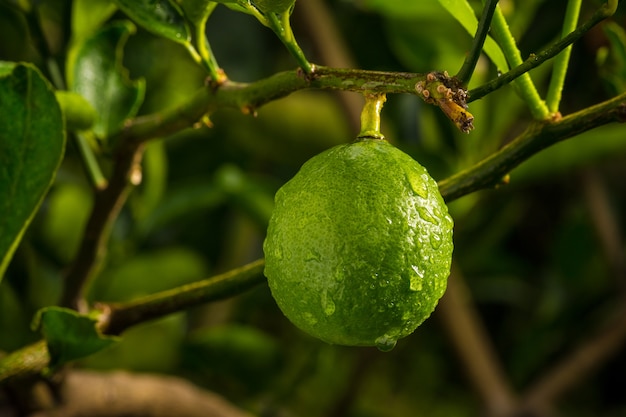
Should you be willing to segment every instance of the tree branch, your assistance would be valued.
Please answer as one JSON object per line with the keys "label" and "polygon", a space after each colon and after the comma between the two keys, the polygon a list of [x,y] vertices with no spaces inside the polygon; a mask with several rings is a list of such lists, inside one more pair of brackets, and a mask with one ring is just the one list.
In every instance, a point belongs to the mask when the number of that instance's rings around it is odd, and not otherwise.
{"label": "tree branch", "polygon": [[77,417],[81,416],[100,417],[115,417],[119,416],[134,417],[252,417],[249,413],[237,408],[219,395],[199,388],[180,378],[164,376],[135,374],[121,371],[106,373],[72,370],[65,375],[59,388],[59,404],[52,409],[40,410],[29,417]]}
{"label": "tree branch", "polygon": [[[204,303],[224,299],[243,292],[265,281],[263,273],[265,260],[261,259],[211,278],[154,294],[125,303],[118,303],[110,304],[102,303],[96,306],[101,312],[98,319],[100,330],[104,335],[118,335],[131,326],[171,314]],[[17,378],[37,375],[48,366],[50,359],[47,344],[42,340],[18,350],[0,359],[0,386],[10,383]]]}
{"label": "tree branch", "polygon": [[468,102],[479,99],[505,85],[510,83],[517,78],[546,61],[552,58],[579,39],[601,21],[614,14],[618,5],[618,0],[609,0],[593,14],[591,18],[585,22],[574,31],[540,52],[535,54],[531,54],[524,62],[504,74],[493,80],[468,92]]}
{"label": "tree branch", "polygon": [[[110,141],[114,143],[140,143],[156,137],[163,137],[194,125],[206,115],[220,108],[228,107],[238,109],[245,113],[253,113],[260,106],[300,90],[313,89],[350,91],[364,93],[369,92],[390,94],[395,93],[417,94],[427,102],[439,106],[445,112],[449,111],[443,106],[453,101],[464,113],[466,92],[456,85],[455,80],[443,73],[416,74],[410,73],[373,71],[354,69],[331,68],[322,66],[315,66],[312,74],[305,74],[300,70],[280,72],[269,77],[252,83],[243,83],[227,81],[217,86],[210,85],[201,89],[187,102],[175,108],[131,120],[121,132]],[[421,82],[422,87],[420,91],[416,91],[416,86]],[[474,119],[467,111],[467,118]],[[446,96],[449,89],[455,90]]]}
{"label": "tree branch", "polygon": [[436,311],[455,349],[471,383],[484,403],[486,410],[486,415],[491,417],[512,415],[517,406],[517,401],[503,369],[498,359],[493,346],[479,316],[470,299],[470,294],[459,271],[453,268],[448,281],[448,287]]}
{"label": "tree branch", "polygon": [[502,182],[504,178],[511,170],[543,149],[561,141],[597,127],[613,122],[626,122],[626,92],[611,99],[567,116],[556,121],[535,122],[524,132],[497,152],[492,154],[471,167],[439,182],[440,191],[445,200],[449,202],[475,191],[496,186]]}
{"label": "tree branch", "polygon": [[134,325],[158,318],[208,302],[227,298],[243,292],[265,281],[263,271],[265,263],[262,258],[239,268],[234,269],[214,277],[150,295],[126,303],[100,304],[99,308],[105,313],[101,319],[101,331],[106,334],[116,335],[121,333],[128,328]]}
{"label": "tree branch", "polygon": [[105,258],[107,246],[111,229],[121,210],[130,192],[133,175],[141,172],[140,165],[143,152],[143,146],[136,144],[121,146],[116,155],[112,175],[106,187],[95,191],[95,199],[93,209],[87,223],[80,248],[66,275],[60,305],[72,308],[85,313],[87,309],[83,296],[87,286],[99,271]]}

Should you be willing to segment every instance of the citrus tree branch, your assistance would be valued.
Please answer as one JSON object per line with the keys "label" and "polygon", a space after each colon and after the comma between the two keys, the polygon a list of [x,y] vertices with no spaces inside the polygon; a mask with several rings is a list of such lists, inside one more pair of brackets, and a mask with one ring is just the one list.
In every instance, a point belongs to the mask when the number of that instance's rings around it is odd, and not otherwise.
{"label": "citrus tree branch", "polygon": [[115,155],[113,171],[106,187],[95,190],[95,198],[93,208],[87,223],[79,250],[75,257],[66,274],[60,304],[83,312],[87,311],[87,307],[84,301],[84,293],[88,285],[99,271],[106,254],[106,250],[111,228],[126,200],[132,186],[133,175],[140,171],[140,165],[143,152],[143,145],[130,143],[126,146],[120,147]]}
{"label": "citrus tree branch", "polygon": [[[154,294],[125,303],[99,303],[96,308],[100,311],[98,319],[100,330],[104,335],[117,335],[137,324],[142,323],[193,307],[203,303],[224,299],[241,293],[265,281],[263,274],[264,260],[260,259],[238,268],[210,278]],[[40,341],[22,348],[0,359],[0,386],[18,378],[37,375],[47,367],[50,361],[50,356],[45,341]]]}
{"label": "citrus tree branch", "polygon": [[207,279],[143,297],[126,303],[102,304],[98,307],[105,313],[101,319],[101,331],[106,334],[119,334],[128,328],[140,323],[165,316],[175,312],[182,311],[194,306],[216,300],[223,299],[239,294],[265,281],[263,273],[264,265],[264,260],[260,259],[240,267]]}
{"label": "citrus tree branch", "polygon": [[[220,108],[228,107],[240,109],[243,113],[252,113],[261,106],[300,90],[315,89],[381,93],[391,94],[396,93],[416,94],[416,86],[420,81],[426,86],[432,84],[432,90],[429,96],[419,94],[423,99],[431,99],[429,103],[440,104],[432,98],[441,95],[436,89],[444,75],[430,81],[429,74],[422,74],[333,68],[321,66],[313,66],[312,74],[305,74],[302,70],[284,71],[253,83],[242,83],[227,81],[219,85],[211,84],[201,89],[185,103],[169,110],[137,118],[128,122],[124,130],[116,137],[112,139],[112,143],[141,142],[157,137],[163,137],[195,124],[204,116]],[[465,107],[464,94],[462,102],[457,103],[460,107]],[[453,79],[446,76],[447,82],[451,83]]]}
{"label": "citrus tree branch", "polygon": [[626,122],[626,93],[622,93],[614,98],[572,114],[555,121],[540,121],[530,125],[528,129],[498,151],[490,155],[473,166],[439,182],[439,187],[442,195],[447,202],[454,200],[464,195],[486,188],[491,188],[501,183],[506,175],[514,168],[543,149],[556,143],[597,127],[614,122]]}
{"label": "citrus tree branch", "polygon": [[468,102],[479,99],[490,93],[511,82],[546,61],[552,58],[579,39],[601,21],[614,14],[618,5],[618,0],[609,0],[601,7],[586,21],[582,24],[574,31],[569,34],[540,52],[535,54],[531,54],[525,61],[499,77],[476,88],[468,91]]}

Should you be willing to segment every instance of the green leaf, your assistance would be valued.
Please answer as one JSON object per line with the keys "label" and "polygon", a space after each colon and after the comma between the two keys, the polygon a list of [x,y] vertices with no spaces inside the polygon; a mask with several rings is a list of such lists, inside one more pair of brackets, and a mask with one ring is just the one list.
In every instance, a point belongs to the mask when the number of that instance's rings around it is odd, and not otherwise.
{"label": "green leaf", "polygon": [[50,368],[54,369],[70,361],[85,357],[101,350],[120,340],[116,337],[106,336],[101,334],[97,327],[97,319],[77,312],[73,310],[55,306],[41,309],[35,317],[32,326],[34,330],[40,330],[46,341],[50,355]]}
{"label": "green leaf", "polygon": [[[467,0],[438,0],[441,5],[460,23],[471,36],[475,35],[478,25],[478,21],[471,6]],[[488,36],[485,41],[483,48],[484,51],[500,71],[505,72],[509,69],[508,64],[505,57],[497,43],[492,38]]]}
{"label": "green leaf", "polygon": [[[433,20],[439,20],[444,9],[457,20],[470,35],[474,36],[478,25],[478,21],[471,6],[467,0],[415,1],[409,2],[405,0],[365,0],[366,6],[379,12],[388,17],[398,18],[404,20],[418,18]],[[508,71],[508,64],[502,52],[497,44],[492,38],[488,36],[484,44],[483,48],[485,52],[500,71]]]}
{"label": "green leaf", "polygon": [[0,77],[3,77],[11,74],[17,64],[13,62],[1,61],[0,62]]}
{"label": "green leaf", "polygon": [[72,40],[75,42],[84,40],[92,35],[110,18],[117,9],[114,3],[109,0],[74,0],[72,3],[72,17],[71,21],[72,31]]}
{"label": "green leaf", "polygon": [[214,9],[218,2],[210,0],[179,0],[182,9],[186,17],[189,21],[195,25],[204,25],[207,18],[211,13]]}
{"label": "green leaf", "polygon": [[115,3],[135,22],[147,30],[159,36],[161,36],[178,43],[189,45],[191,37],[189,28],[186,24],[182,13],[179,6],[167,0],[115,0]]}
{"label": "green leaf", "polygon": [[[0,281],[12,256],[24,233],[41,203],[53,180],[64,153],[65,137],[62,114],[52,88],[35,67],[28,64],[2,64],[0,72],[6,75],[0,79],[0,145]],[[7,76],[7,69],[13,65],[12,72]]]}
{"label": "green leaf", "polygon": [[144,79],[130,80],[127,71],[122,67],[123,48],[129,35],[135,31],[135,27],[130,21],[119,21],[105,27],[84,43],[77,54],[71,81],[71,89],[80,94],[91,104],[99,115],[92,129],[99,137],[107,137],[120,130],[125,119],[135,116],[143,100],[145,91],[145,83]]}
{"label": "green leaf", "polygon": [[253,2],[259,9],[265,13],[277,13],[281,14],[289,11],[295,4],[295,0],[253,0]]}

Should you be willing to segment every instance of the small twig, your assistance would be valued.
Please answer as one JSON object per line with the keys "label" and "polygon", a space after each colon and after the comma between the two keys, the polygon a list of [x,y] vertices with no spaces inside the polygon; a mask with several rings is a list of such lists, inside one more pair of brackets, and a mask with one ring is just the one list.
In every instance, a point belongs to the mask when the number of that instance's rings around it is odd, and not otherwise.
{"label": "small twig", "polygon": [[615,278],[616,289],[626,293],[626,257],[623,251],[624,246],[623,244],[624,240],[621,232],[622,229],[614,209],[611,206],[610,195],[603,180],[595,169],[587,169],[582,172],[581,178],[582,188],[590,214],[598,239],[604,250],[605,256],[612,272]]}
{"label": "small twig", "polygon": [[[546,97],[546,103],[551,113],[558,112],[561,99],[563,86],[565,81],[571,53],[571,44],[561,52],[555,59],[551,78]],[[562,36],[566,36],[576,29],[582,0],[569,0],[567,6],[562,31]]]}
{"label": "small twig", "polygon": [[[242,83],[227,81],[218,87],[210,86],[201,89],[185,103],[166,111],[136,118],[129,121],[121,132],[115,137],[110,139],[112,143],[143,142],[156,137],[163,137],[181,130],[195,124],[206,114],[225,107],[235,108],[247,113],[252,113],[261,106],[300,90],[313,89],[322,89],[342,91],[408,94],[417,94],[416,87],[419,81],[426,82],[429,74],[373,71],[354,69],[331,68],[322,66],[314,66],[313,72],[308,75],[299,70],[281,72],[264,79],[250,83]],[[432,88],[438,87],[439,80],[434,80]],[[426,95],[418,94],[422,99]],[[461,108],[466,105],[463,101]],[[438,94],[433,92],[433,96]]]}
{"label": "small twig", "polygon": [[92,212],[87,223],[80,248],[66,275],[60,305],[72,308],[82,312],[86,312],[87,308],[84,302],[84,293],[87,287],[99,271],[105,257],[109,237],[112,226],[123,206],[130,191],[133,175],[137,175],[143,153],[143,147],[140,143],[134,145],[121,147],[116,155],[112,174],[107,187],[95,191],[95,199]]}
{"label": "small twig", "polygon": [[[515,67],[522,64],[521,54],[517,46],[515,39],[511,33],[507,22],[500,8],[497,6],[494,16],[492,27],[492,31],[509,63],[510,67]],[[545,120],[549,118],[550,114],[548,109],[544,102],[541,98],[529,74],[524,72],[516,82],[518,85],[517,93],[521,96],[528,106],[535,120]]]}
{"label": "small twig", "polygon": [[260,259],[241,267],[221,274],[208,279],[188,284],[184,286],[150,295],[127,303],[107,304],[101,304],[100,307],[104,313],[101,322],[101,329],[104,334],[119,334],[131,326],[187,309],[208,302],[226,298],[243,292],[265,281],[263,273],[264,265],[264,260]]}
{"label": "small twig", "polygon": [[470,294],[459,271],[453,268],[448,283],[448,287],[436,311],[466,371],[468,378],[485,405],[488,416],[494,417],[509,416],[516,409],[517,401],[504,371],[498,359],[493,346],[478,314],[470,299]]}
{"label": "small twig", "polygon": [[483,46],[488,34],[493,16],[499,0],[487,0],[479,20],[476,33],[473,39],[471,48],[461,68],[454,78],[457,78],[462,85],[467,86],[475,69],[477,63],[482,52]]}
{"label": "small twig", "polygon": [[539,53],[533,54],[522,63],[499,77],[487,83],[468,92],[468,102],[479,99],[507,84],[534,68],[540,65],[547,60],[552,58],[558,54],[564,49],[575,42],[600,22],[615,13],[618,1],[614,0],[610,0],[600,8],[586,21],[573,32],[556,42]]}
{"label": "small twig", "polygon": [[[125,303],[110,304],[102,303],[97,306],[101,312],[98,319],[100,330],[104,335],[116,335],[121,333],[129,327],[176,312],[185,310],[203,303],[224,299],[243,292],[265,281],[263,274],[264,260],[260,259],[244,266],[207,279],[162,292],[157,293]],[[42,340],[11,353],[0,360],[0,386],[16,378],[37,375],[48,366],[50,359],[46,343]]]}
{"label": "small twig", "polygon": [[502,183],[506,175],[518,165],[543,149],[561,141],[597,127],[614,122],[626,122],[626,92],[611,99],[567,116],[555,122],[537,122],[533,124],[524,132],[497,152],[492,154],[473,166],[439,182],[439,188],[445,200],[449,202],[462,196],[481,189],[492,188]]}

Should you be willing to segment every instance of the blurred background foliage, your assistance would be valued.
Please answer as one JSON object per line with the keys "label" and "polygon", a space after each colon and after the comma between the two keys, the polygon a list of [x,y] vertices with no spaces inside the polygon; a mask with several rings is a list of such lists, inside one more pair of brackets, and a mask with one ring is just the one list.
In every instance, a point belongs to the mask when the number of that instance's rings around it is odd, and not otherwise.
{"label": "blurred background foliage", "polygon": [[[522,389],[601,325],[605,313],[622,300],[626,285],[623,235],[626,227],[626,132],[623,126],[609,125],[552,147],[512,171],[509,185],[468,195],[449,205],[455,221],[455,259],[513,388]],[[275,192],[310,157],[331,146],[351,141],[355,136],[354,117],[333,93],[303,91],[260,108],[256,117],[222,109],[211,116],[212,128],[191,129],[150,143],[145,156],[143,178],[114,227],[107,266],[90,290],[91,300],[120,301],[201,279],[261,257],[261,247]],[[280,314],[265,285],[233,298],[130,329],[119,344],[80,362],[82,366],[100,369],[116,368],[177,374],[222,394],[243,407],[261,415],[334,416],[478,416],[482,407],[436,315],[388,354],[369,349],[330,346],[302,334]],[[309,60],[325,65],[315,31],[337,30],[356,68],[418,72],[444,70],[457,72],[472,39],[437,2],[396,0],[329,0],[322,4],[331,11],[332,21],[312,21],[298,1],[293,18],[294,31]],[[32,315],[41,307],[57,303],[62,275],[76,253],[93,196],[76,147],[69,141],[66,157],[48,196],[24,239],[0,288],[0,349],[10,351],[38,338],[28,329]],[[461,134],[434,108],[411,96],[390,96],[383,112],[383,129],[389,140],[416,158],[438,180],[475,163],[520,133],[532,118],[510,85],[470,105],[476,128],[470,135]],[[562,104],[564,115],[624,91],[626,84],[625,34],[626,14],[622,6],[614,18],[591,31],[574,47]],[[203,85],[205,75],[181,46],[138,29],[125,46],[124,63],[132,79],[145,78],[147,96],[139,112],[146,115],[178,104]],[[208,37],[218,61],[230,79],[251,82],[296,65],[274,35],[251,17],[219,6],[209,20]],[[46,41],[8,0],[0,2],[0,60],[33,61],[48,73],[47,59],[54,59],[63,67],[72,33],[70,0],[42,1],[39,14]],[[626,356],[623,350],[575,386],[556,407],[560,416],[626,416]],[[558,38],[566,0],[500,1],[524,57]],[[126,19],[105,1],[91,2],[93,21],[75,22],[74,31],[87,35],[99,21]],[[497,76],[487,59],[480,60],[470,88]],[[531,72],[543,92],[549,75],[549,63]],[[584,1],[580,20],[590,15],[601,2]]]}

